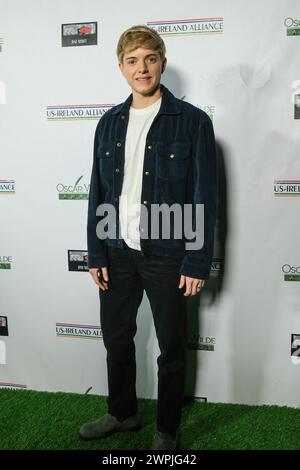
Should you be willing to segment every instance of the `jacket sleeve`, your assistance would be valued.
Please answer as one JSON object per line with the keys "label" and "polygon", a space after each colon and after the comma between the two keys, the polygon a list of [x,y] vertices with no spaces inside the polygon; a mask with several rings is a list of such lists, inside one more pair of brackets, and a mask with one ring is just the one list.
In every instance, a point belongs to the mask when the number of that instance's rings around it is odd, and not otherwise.
{"label": "jacket sleeve", "polygon": [[[211,268],[214,244],[214,235],[216,220],[218,193],[216,152],[214,132],[212,122],[206,114],[206,118],[200,120],[196,131],[193,138],[192,155],[190,195],[190,199],[192,202],[192,223],[193,231],[198,235],[199,230],[203,231],[202,239],[205,238],[202,247],[195,249],[186,250],[181,267],[180,274],[190,277],[201,279],[207,279]],[[196,204],[203,204],[204,208],[204,215],[201,228],[196,226]]]}
{"label": "jacket sleeve", "polygon": [[102,195],[99,168],[99,163],[97,157],[97,152],[99,141],[99,135],[101,132],[101,122],[103,118],[102,117],[97,126],[94,139],[93,162],[90,184],[88,207],[87,234],[88,258],[88,268],[98,268],[107,266],[107,262],[106,247],[104,241],[97,237],[96,228],[100,218],[96,213],[97,208],[102,202]]}

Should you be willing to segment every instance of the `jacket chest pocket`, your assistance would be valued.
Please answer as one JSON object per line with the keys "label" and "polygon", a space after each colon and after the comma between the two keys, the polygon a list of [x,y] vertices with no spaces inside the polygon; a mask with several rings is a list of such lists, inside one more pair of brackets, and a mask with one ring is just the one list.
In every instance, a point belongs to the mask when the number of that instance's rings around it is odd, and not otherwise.
{"label": "jacket chest pocket", "polygon": [[157,144],[157,173],[159,178],[165,180],[173,181],[185,179],[188,171],[189,166],[191,161],[190,154],[191,147],[190,144],[182,143],[174,143],[170,144]]}
{"label": "jacket chest pocket", "polygon": [[97,151],[97,155],[99,167],[100,178],[101,182],[106,189],[110,189],[113,183],[114,167],[114,144],[110,142],[109,143],[101,142],[98,147]]}

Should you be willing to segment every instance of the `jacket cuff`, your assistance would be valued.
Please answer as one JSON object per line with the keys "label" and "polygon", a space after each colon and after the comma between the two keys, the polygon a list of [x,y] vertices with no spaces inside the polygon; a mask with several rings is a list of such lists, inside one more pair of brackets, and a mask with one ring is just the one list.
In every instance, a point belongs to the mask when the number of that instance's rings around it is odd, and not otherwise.
{"label": "jacket cuff", "polygon": [[103,254],[104,255],[88,255],[88,259],[87,264],[89,269],[96,268],[106,267],[108,263],[107,260],[107,256]]}
{"label": "jacket cuff", "polygon": [[199,279],[208,279],[209,277],[211,267],[205,269],[199,265],[201,264],[197,265],[189,263],[186,259],[184,259],[181,266],[180,270],[180,274],[185,276],[194,278]]}

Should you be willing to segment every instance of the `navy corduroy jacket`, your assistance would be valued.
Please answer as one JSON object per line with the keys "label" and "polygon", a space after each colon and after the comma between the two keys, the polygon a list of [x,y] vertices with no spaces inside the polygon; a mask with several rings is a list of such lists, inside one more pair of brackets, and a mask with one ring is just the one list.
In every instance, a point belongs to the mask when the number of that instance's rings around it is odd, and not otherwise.
{"label": "navy corduroy jacket", "polygon": [[[204,205],[204,243],[200,249],[186,249],[186,239],[183,233],[181,240],[171,236],[168,240],[160,236],[153,238],[148,235],[143,238],[144,226],[147,227],[147,234],[151,233],[151,218],[149,210],[149,221],[141,217],[140,230],[142,255],[156,255],[172,257],[182,257],[182,261],[180,273],[186,276],[201,279],[208,279],[212,261],[217,205],[217,171],[215,142],[213,126],[209,116],[203,111],[187,102],[176,98],[165,86],[161,85],[162,97],[161,106],[148,132],[145,145],[142,183],[141,204],[150,208],[154,204],[158,205],[167,204],[171,207],[175,202],[183,208],[185,204]],[[132,94],[125,102],[112,108],[103,115],[98,124],[95,132],[93,164],[90,187],[87,230],[88,246],[88,268],[98,268],[107,266],[107,246],[122,248],[124,242],[119,232],[119,196],[121,195],[124,172],[125,144]],[[103,203],[112,205],[116,212],[115,236],[103,239],[96,230],[98,224],[105,216],[96,214],[97,208]],[[173,224],[171,216],[170,221],[172,234]]]}

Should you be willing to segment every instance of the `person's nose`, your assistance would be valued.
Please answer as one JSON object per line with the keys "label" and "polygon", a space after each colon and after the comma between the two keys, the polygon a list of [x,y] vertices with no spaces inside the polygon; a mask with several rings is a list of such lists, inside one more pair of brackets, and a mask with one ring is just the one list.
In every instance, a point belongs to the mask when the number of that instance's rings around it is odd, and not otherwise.
{"label": "person's nose", "polygon": [[146,61],[143,59],[141,59],[139,66],[139,72],[142,73],[146,73],[148,71],[148,67]]}

